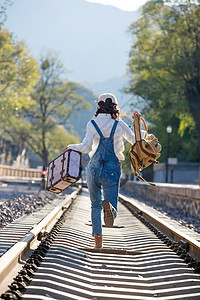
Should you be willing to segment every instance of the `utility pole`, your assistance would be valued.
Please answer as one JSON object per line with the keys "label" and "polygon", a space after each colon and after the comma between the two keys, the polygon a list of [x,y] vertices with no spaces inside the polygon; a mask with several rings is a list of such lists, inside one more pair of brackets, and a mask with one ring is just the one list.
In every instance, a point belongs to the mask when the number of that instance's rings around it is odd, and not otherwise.
{"label": "utility pole", "polygon": [[168,183],[168,171],[169,167],[168,160],[170,152],[170,135],[172,131],[172,126],[170,125],[168,125],[166,129],[168,136],[167,150],[166,159],[166,177],[165,182]]}

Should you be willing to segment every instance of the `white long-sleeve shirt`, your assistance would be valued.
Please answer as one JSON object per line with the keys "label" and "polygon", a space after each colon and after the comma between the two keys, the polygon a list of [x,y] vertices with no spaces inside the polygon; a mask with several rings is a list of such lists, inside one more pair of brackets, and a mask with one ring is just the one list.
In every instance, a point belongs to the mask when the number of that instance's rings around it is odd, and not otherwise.
{"label": "white long-sleeve shirt", "polygon": [[[98,133],[90,120],[87,124],[86,130],[86,134],[81,144],[74,144],[68,145],[68,148],[71,149],[79,151],[85,153],[89,153],[90,158],[93,156],[96,151],[99,144],[99,141],[100,137]],[[135,136],[131,129],[129,127],[123,120],[119,120],[114,136],[114,148],[115,154],[120,161],[125,159],[123,153],[124,149],[124,144],[123,139],[125,138],[129,143],[134,144],[135,142]],[[115,120],[111,118],[110,114],[101,113],[96,117],[94,117],[94,120],[100,129],[104,137],[109,137]],[[142,138],[144,137],[145,133],[146,132],[142,130],[141,132]]]}

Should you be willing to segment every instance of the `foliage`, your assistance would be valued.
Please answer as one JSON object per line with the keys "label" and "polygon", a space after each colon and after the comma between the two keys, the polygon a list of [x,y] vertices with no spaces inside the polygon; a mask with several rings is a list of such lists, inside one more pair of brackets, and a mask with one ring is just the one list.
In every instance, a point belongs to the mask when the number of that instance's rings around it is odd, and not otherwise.
{"label": "foliage", "polygon": [[48,142],[49,158],[50,160],[54,158],[58,155],[60,154],[61,150],[62,149],[66,147],[66,145],[73,143],[72,144],[79,142],[78,141],[78,139],[72,134],[66,131],[64,127],[59,128],[57,127],[56,127],[52,130],[53,131],[48,133],[48,139],[47,137]]}
{"label": "foliage", "polygon": [[[15,116],[10,119],[9,124],[6,124],[4,133],[6,134],[7,139],[11,140],[13,145],[18,145],[18,149],[22,150],[24,147],[28,147],[30,149],[38,156],[42,159],[42,151],[43,147],[42,138],[39,133],[40,129],[37,124],[33,125],[22,117],[17,117]],[[64,126],[55,124],[53,125],[51,130],[48,131],[46,135],[46,145],[49,154],[48,159],[50,160],[60,154],[61,150],[65,147],[70,143],[77,143],[78,139],[71,133],[67,132]]]}
{"label": "foliage", "polygon": [[126,142],[125,143],[125,149],[123,153],[125,157],[125,159],[126,160],[122,161],[122,166],[123,172],[128,173],[131,171],[131,167],[129,155],[129,151],[131,146],[130,143]]}
{"label": "foliage", "polygon": [[4,30],[0,30],[0,86],[1,90],[0,101],[0,135],[15,144],[21,149],[28,146],[32,151],[38,155],[43,162],[44,167],[47,167],[48,160],[59,153],[61,149],[67,146],[67,144],[77,142],[78,140],[73,133],[69,133],[62,125],[66,126],[75,110],[79,110],[90,107],[84,99],[76,93],[80,86],[75,83],[63,79],[64,68],[60,61],[51,54],[48,54],[40,60],[40,69],[36,62],[30,55],[23,44],[18,42],[14,42],[11,34]]}
{"label": "foliage", "polygon": [[75,110],[80,110],[84,108],[90,108],[89,104],[76,92],[80,87],[75,83],[64,80],[63,76],[65,71],[63,66],[57,58],[51,54],[41,57],[40,66],[40,71],[36,62],[25,48],[23,43],[14,41],[12,34],[1,28],[6,19],[6,11],[8,6],[12,4],[12,0],[2,0],[0,8],[0,87],[1,91],[0,98],[0,134],[5,139],[11,141],[12,145],[16,145],[21,149],[28,146],[42,159],[44,168],[47,167],[48,160],[59,154],[61,149],[67,146],[67,144],[77,142],[77,139],[72,132],[68,133],[62,124],[66,125]]}
{"label": "foliage", "polygon": [[97,108],[97,104],[94,99],[97,99],[98,97],[93,91],[89,90],[86,86],[82,85],[81,84],[77,90],[76,90],[79,95],[85,99],[87,99],[87,107],[86,105],[85,109],[79,110],[74,111],[74,112],[70,119],[70,124],[72,124],[74,131],[76,131],[78,134],[81,141],[84,137],[86,132],[86,128],[88,121],[92,118],[93,118],[95,112]]}
{"label": "foliage", "polygon": [[33,90],[33,88],[36,83],[39,76],[37,63],[30,55],[22,43],[15,43],[10,33],[4,30],[0,30],[0,91],[1,89],[0,99],[1,123],[20,110],[24,107],[28,107],[32,102],[30,94]]}
{"label": "foliage", "polygon": [[[165,150],[167,143],[167,139],[166,128],[169,123],[173,126],[173,131],[171,135],[171,155],[176,156],[183,160],[196,160],[200,151],[200,43],[200,38],[199,34],[200,22],[199,16],[200,12],[200,7],[197,1],[176,1],[175,4],[170,0],[166,1],[158,0],[153,0],[148,2],[142,7],[141,16],[138,21],[132,24],[130,28],[130,32],[134,37],[133,45],[130,52],[130,57],[128,65],[128,70],[131,77],[131,82],[130,87],[127,92],[133,93],[142,97],[146,102],[143,112],[145,116],[152,124],[150,130],[158,136]],[[188,149],[188,139],[195,148],[191,157],[191,149]],[[164,150],[160,159],[165,159]]]}
{"label": "foliage", "polygon": [[[46,168],[50,157],[57,153],[70,142],[74,142],[78,140],[74,138],[60,125],[66,124],[75,110],[80,110],[88,106],[83,98],[78,95],[76,91],[78,87],[76,83],[64,80],[62,77],[64,73],[64,68],[60,61],[51,54],[49,54],[45,57],[42,57],[40,63],[40,79],[37,84],[34,91],[31,96],[34,102],[28,109],[24,108],[23,111],[26,121],[24,131],[27,132],[27,137],[25,141],[32,150],[42,159],[44,168]],[[56,146],[54,140],[58,142]]]}

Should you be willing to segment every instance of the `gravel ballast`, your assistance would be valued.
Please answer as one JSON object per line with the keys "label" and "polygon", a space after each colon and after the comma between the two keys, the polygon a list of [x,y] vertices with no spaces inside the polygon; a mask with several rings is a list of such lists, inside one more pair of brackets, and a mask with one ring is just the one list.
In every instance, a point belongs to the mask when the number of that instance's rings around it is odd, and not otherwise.
{"label": "gravel ballast", "polygon": [[[13,185],[13,192],[10,187],[6,193],[6,188],[4,188],[3,193],[0,189],[0,228],[1,228],[12,222],[17,219],[25,215],[29,215],[39,210],[47,204],[52,202],[55,199],[61,197],[65,194],[69,194],[73,192],[74,188],[72,186],[59,195],[46,191],[34,190],[36,191],[23,192],[23,188],[21,187],[22,192],[20,196],[18,191],[18,195],[13,197],[13,195],[17,195]],[[10,196],[10,200],[6,198]]]}

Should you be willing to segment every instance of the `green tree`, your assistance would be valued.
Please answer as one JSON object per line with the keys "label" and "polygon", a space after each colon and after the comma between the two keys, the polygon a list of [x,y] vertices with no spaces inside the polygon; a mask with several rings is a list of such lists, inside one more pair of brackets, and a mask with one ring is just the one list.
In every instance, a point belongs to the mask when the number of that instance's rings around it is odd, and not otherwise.
{"label": "green tree", "polygon": [[33,89],[37,82],[39,76],[38,67],[36,62],[25,48],[24,43],[14,42],[11,34],[8,31],[0,29],[0,91],[1,89],[0,98],[0,125],[11,116],[20,110],[24,107],[28,107],[32,102],[30,95]]}
{"label": "green tree", "polygon": [[[5,132],[7,139],[11,141],[13,145],[17,145],[20,152],[24,147],[31,149],[42,161],[43,157],[43,152],[42,154],[43,148],[42,137],[40,125],[35,122],[29,122],[31,121],[26,119],[21,115],[15,116],[9,119],[9,125],[6,125]],[[65,147],[69,144],[78,142],[78,137],[74,134],[69,132],[65,129],[63,125],[59,125],[53,120],[50,129],[46,132],[45,139],[45,145],[48,150],[48,157],[47,159],[51,160],[56,156],[60,154],[61,149]],[[47,163],[46,158],[45,159],[45,163]]]}
{"label": "green tree", "polygon": [[[77,94],[78,85],[73,82],[67,81],[63,79],[64,72],[64,68],[60,61],[52,55],[47,55],[46,57],[42,57],[40,63],[40,78],[31,96],[33,103],[28,109],[24,106],[23,110],[23,114],[18,114],[17,119],[13,118],[10,132],[22,142],[30,148],[39,156],[43,163],[43,167],[46,169],[50,158],[59,153],[62,148],[67,146],[70,143],[77,142],[77,137],[74,137],[66,131],[63,125],[67,127],[67,123],[75,110],[80,110],[88,106],[87,102]],[[17,127],[15,126],[17,121]]]}
{"label": "green tree", "polygon": [[[131,85],[126,91],[141,96],[146,102],[143,112],[148,120],[152,123],[155,131],[159,134],[163,144],[166,145],[167,139],[165,131],[166,126],[171,123],[173,127],[172,137],[178,142],[172,145],[178,144],[173,153],[179,153],[180,157],[195,160],[200,152],[200,50],[200,38],[199,34],[200,22],[199,16],[200,12],[199,1],[178,1],[174,4],[173,0],[153,0],[148,2],[142,7],[141,16],[137,21],[131,25],[130,31],[134,38],[133,45],[130,52],[130,57],[128,65],[128,71],[131,76]],[[189,139],[194,142],[191,144],[196,147],[196,155],[193,151],[193,158],[189,157],[188,151],[188,147],[185,143]]]}
{"label": "green tree", "polygon": [[[3,138],[8,141],[11,137],[6,133],[10,130],[10,126],[14,117],[17,116],[22,109],[24,107],[28,108],[31,103],[33,102],[30,96],[30,93],[33,92],[34,87],[36,84],[39,77],[38,66],[36,62],[31,56],[25,47],[23,43],[17,42],[13,40],[12,34],[5,30],[0,26],[0,92],[0,138]],[[6,149],[6,154],[9,150],[10,153],[10,149]],[[10,146],[13,144],[11,139]],[[3,155],[4,150],[2,150]]]}

